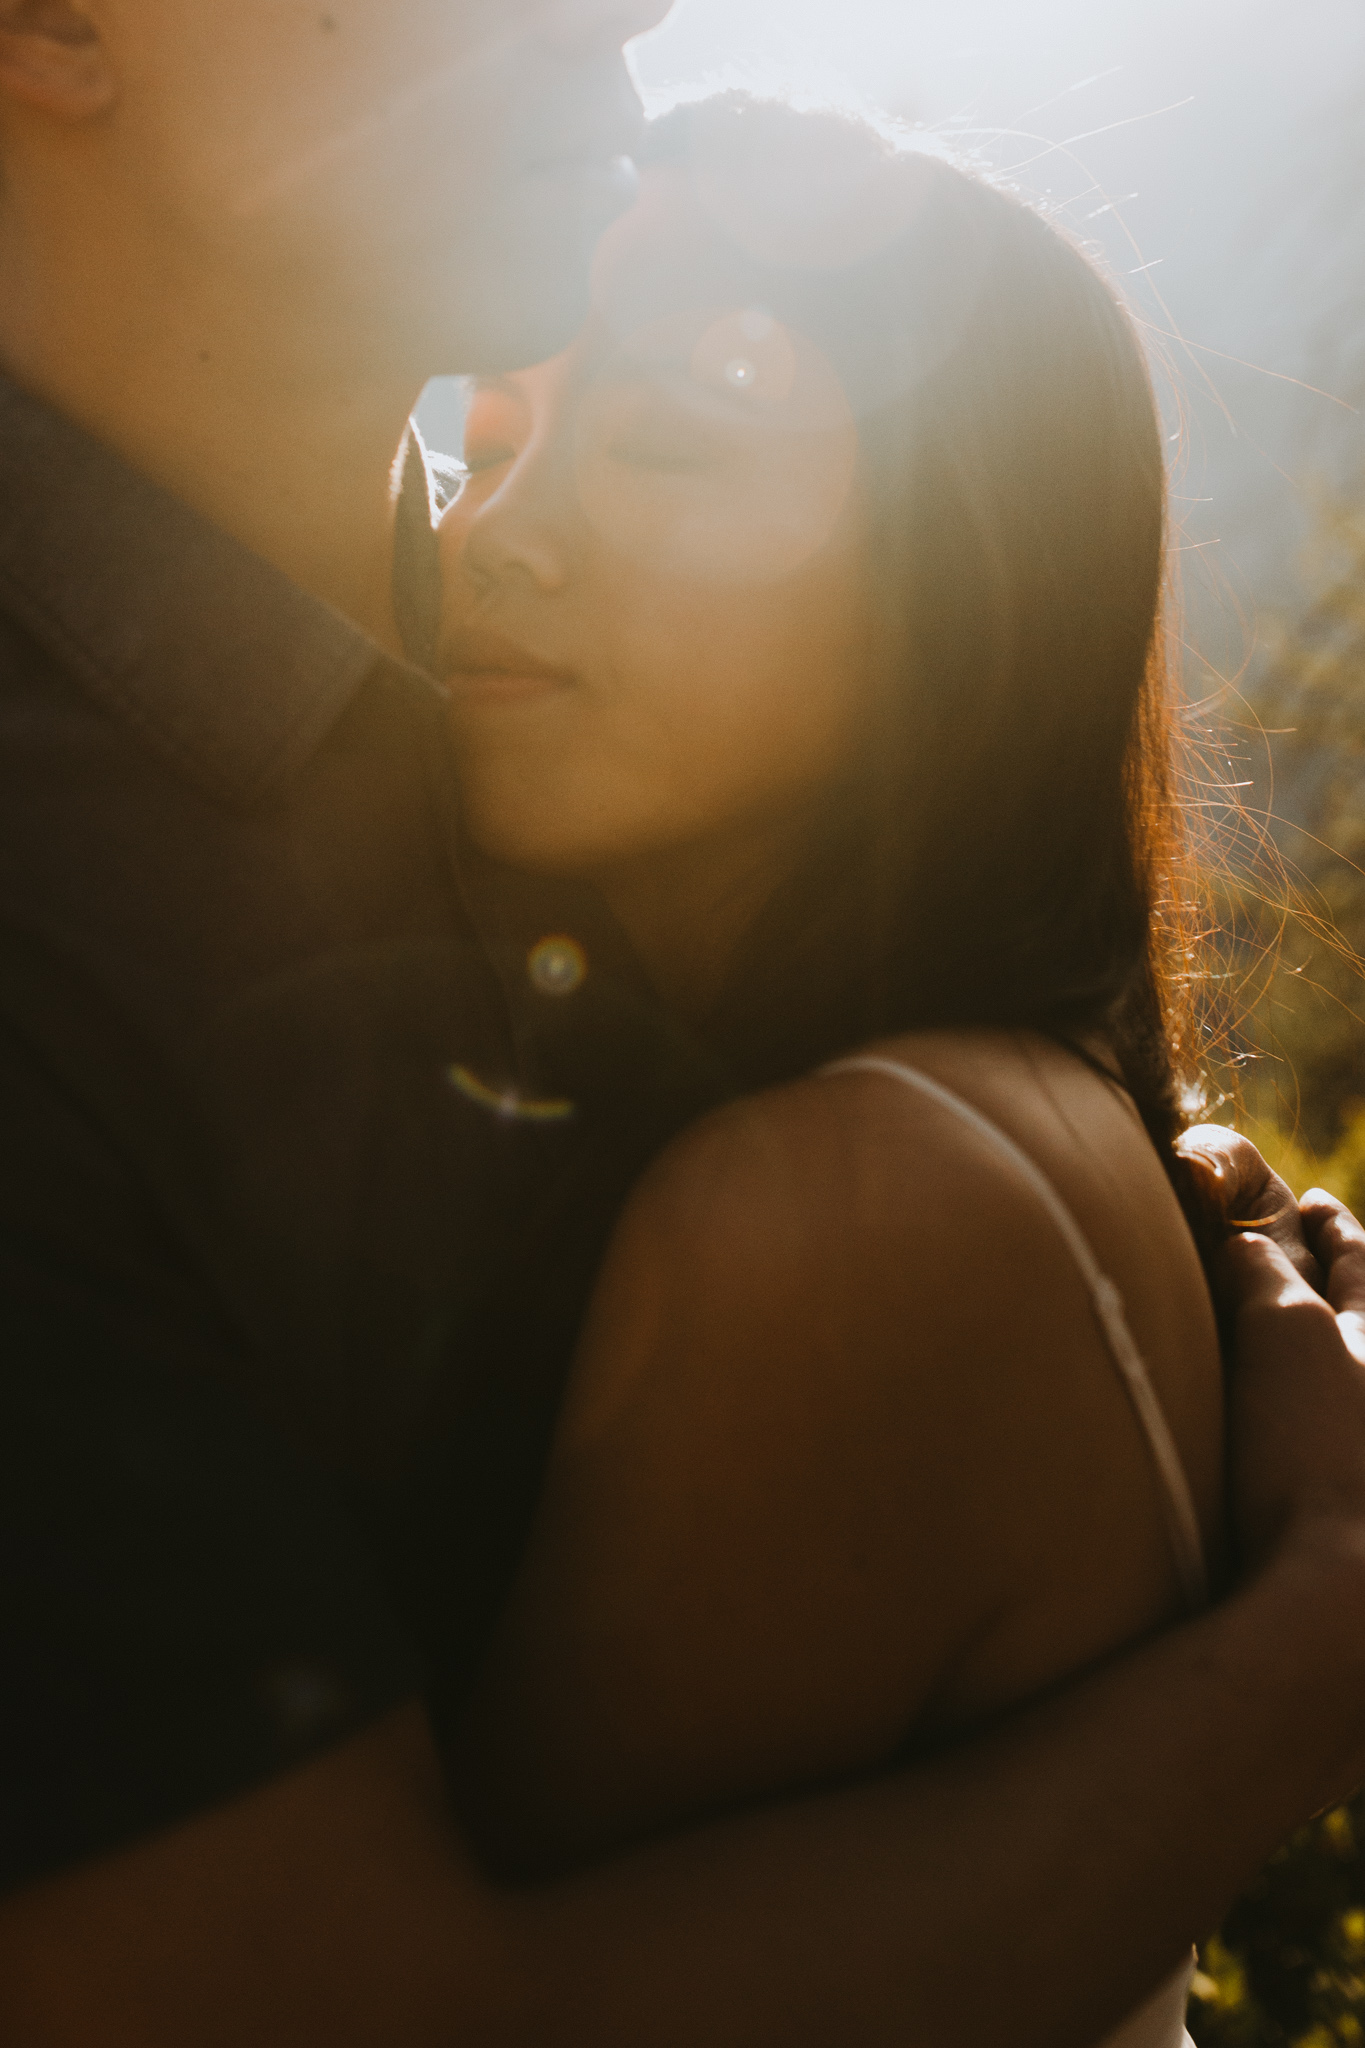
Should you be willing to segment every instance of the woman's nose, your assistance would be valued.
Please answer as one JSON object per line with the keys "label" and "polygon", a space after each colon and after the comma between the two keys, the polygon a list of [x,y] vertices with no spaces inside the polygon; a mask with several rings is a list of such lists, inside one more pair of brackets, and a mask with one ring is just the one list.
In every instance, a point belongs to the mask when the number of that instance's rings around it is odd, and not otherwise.
{"label": "woman's nose", "polygon": [[465,530],[462,558],[465,572],[476,581],[491,585],[522,576],[546,592],[560,591],[570,578],[570,538],[541,494],[526,490],[516,468],[481,508]]}

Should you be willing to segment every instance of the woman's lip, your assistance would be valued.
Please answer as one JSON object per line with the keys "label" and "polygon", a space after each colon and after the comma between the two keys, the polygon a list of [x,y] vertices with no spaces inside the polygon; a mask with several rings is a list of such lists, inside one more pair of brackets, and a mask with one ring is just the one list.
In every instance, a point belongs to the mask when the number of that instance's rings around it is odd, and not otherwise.
{"label": "woman's lip", "polygon": [[483,669],[454,672],[446,678],[446,685],[453,701],[461,703],[508,703],[538,698],[573,686],[574,678],[563,672],[544,670],[526,670]]}

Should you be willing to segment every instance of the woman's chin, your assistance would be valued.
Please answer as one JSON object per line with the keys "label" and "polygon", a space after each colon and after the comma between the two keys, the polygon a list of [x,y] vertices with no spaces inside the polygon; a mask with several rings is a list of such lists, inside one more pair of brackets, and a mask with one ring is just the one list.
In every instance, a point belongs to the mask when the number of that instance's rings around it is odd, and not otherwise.
{"label": "woman's chin", "polygon": [[522,810],[481,804],[467,799],[462,808],[462,821],[468,841],[483,855],[500,864],[547,877],[585,878],[599,866],[592,841],[556,827],[554,820],[543,815],[528,818]]}

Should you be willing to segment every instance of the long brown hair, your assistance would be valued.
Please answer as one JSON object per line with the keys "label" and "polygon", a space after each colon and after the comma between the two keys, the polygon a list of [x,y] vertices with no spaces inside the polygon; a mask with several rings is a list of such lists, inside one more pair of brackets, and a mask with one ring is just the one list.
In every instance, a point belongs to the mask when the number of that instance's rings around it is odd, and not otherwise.
{"label": "long brown hair", "polygon": [[711,188],[773,179],[818,195],[826,160],[897,225],[871,250],[835,268],[753,256],[753,302],[815,339],[839,372],[859,426],[862,478],[869,505],[881,713],[858,773],[832,803],[804,867],[771,906],[738,964],[711,1028],[747,1086],[787,1077],[873,1036],[924,1025],[1026,1025],[1066,1040],[1103,1032],[1159,1148],[1169,1162],[1191,1050],[1184,993],[1190,983],[1181,826],[1174,788],[1172,687],[1162,618],[1167,506],[1163,430],[1141,341],[1114,289],[1073,240],[1016,196],[936,155],[897,148],[860,122],[728,94],[675,109],[652,125],[644,161],[689,165]]}

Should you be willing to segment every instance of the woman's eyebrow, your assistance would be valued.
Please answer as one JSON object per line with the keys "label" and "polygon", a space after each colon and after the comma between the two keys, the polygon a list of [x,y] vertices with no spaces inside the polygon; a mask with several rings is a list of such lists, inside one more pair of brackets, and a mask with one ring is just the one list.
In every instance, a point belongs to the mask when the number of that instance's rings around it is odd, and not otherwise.
{"label": "woman's eyebrow", "polygon": [[693,347],[685,341],[659,338],[650,341],[624,340],[600,353],[593,372],[598,378],[619,382],[690,374]]}

